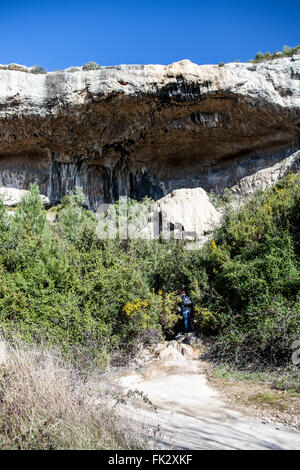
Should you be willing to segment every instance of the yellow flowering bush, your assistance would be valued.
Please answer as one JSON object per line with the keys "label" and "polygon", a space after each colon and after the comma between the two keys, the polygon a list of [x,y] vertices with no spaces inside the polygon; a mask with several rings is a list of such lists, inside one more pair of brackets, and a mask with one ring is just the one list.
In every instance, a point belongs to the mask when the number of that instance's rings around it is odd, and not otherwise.
{"label": "yellow flowering bush", "polygon": [[172,292],[164,295],[161,294],[160,317],[159,315],[161,325],[164,330],[168,329],[172,329],[178,321],[177,306],[179,301],[181,300],[179,296],[176,293]]}
{"label": "yellow flowering bush", "polygon": [[209,247],[211,255],[212,254],[216,252],[218,248],[216,243],[214,239],[212,240],[211,241]]}
{"label": "yellow flowering bush", "polygon": [[177,305],[180,299],[176,293],[164,293],[160,289],[157,294],[154,292],[150,293],[148,299],[144,299],[138,298],[133,301],[128,301],[123,308],[123,312],[128,321],[135,329],[142,330],[150,328],[163,329],[164,331],[172,329],[178,320],[177,309]]}
{"label": "yellow flowering bush", "polygon": [[[218,246],[215,240],[214,239],[210,241],[209,248],[209,249],[211,257],[214,261],[223,262],[225,262],[229,257],[228,253],[226,252],[226,248]],[[218,270],[214,273],[217,274]]]}
{"label": "yellow flowering bush", "polygon": [[134,301],[128,301],[123,308],[123,311],[128,319],[135,321],[136,325],[144,329],[148,328],[152,326],[151,317],[149,309],[149,301],[138,298]]}
{"label": "yellow flowering bush", "polygon": [[206,333],[211,333],[215,331],[216,330],[215,323],[215,319],[214,315],[210,310],[196,306],[195,305],[194,312],[194,320],[198,328],[202,331]]}

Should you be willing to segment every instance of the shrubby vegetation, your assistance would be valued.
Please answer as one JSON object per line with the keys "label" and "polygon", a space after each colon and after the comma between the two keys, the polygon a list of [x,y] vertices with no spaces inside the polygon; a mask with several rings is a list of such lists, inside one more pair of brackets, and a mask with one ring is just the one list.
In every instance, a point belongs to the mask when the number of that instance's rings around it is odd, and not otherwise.
{"label": "shrubby vegetation", "polygon": [[46,74],[47,72],[47,70],[41,66],[37,65],[30,67],[30,73],[37,74]]}
{"label": "shrubby vegetation", "polygon": [[12,63],[8,65],[1,65],[0,68],[2,70],[6,70],[19,71],[27,73],[40,74],[46,74],[47,72],[47,70],[42,67],[38,65],[35,65],[28,68],[28,67],[21,65]]}
{"label": "shrubby vegetation", "polygon": [[[183,242],[176,240],[145,241],[141,240],[99,240],[96,234],[97,217],[84,208],[84,197],[79,189],[67,196],[57,208],[57,223],[49,223],[36,185],[32,185],[30,191],[16,210],[14,217],[8,216],[5,207],[0,202],[0,326],[8,333],[17,331],[27,342],[45,341],[61,345],[67,355],[81,348],[87,352],[89,365],[93,363],[104,367],[107,362],[114,359],[114,351],[123,347],[125,357],[138,341],[155,341],[161,334],[172,335],[180,328],[176,311],[178,301],[177,290],[183,286],[187,288],[195,303],[194,329],[198,332],[211,337],[211,354],[217,358],[244,363],[249,361],[274,365],[290,361],[292,343],[299,335],[300,303],[299,295],[300,281],[299,253],[300,249],[300,175],[291,175],[271,189],[259,194],[236,214],[228,210],[222,227],[215,232],[214,237],[203,249],[195,251],[186,250]],[[116,204],[116,211],[124,211],[120,202]],[[134,201],[129,201],[129,208],[135,205]]]}
{"label": "shrubby vegetation", "polygon": [[[206,249],[196,254],[198,261],[193,263],[196,283],[195,295],[197,295],[201,305],[211,311],[211,323],[214,330],[218,332],[213,348],[219,357],[234,360],[241,364],[251,360],[276,364],[290,359],[292,342],[299,337],[300,305],[300,189],[300,175],[289,175],[272,189],[260,193],[237,213],[228,212],[222,227],[216,231],[215,236]],[[202,268],[204,274],[199,276]]]}
{"label": "shrubby vegetation", "polygon": [[[82,345],[94,353],[94,359],[102,364],[103,358],[109,358],[109,353],[121,344],[133,344],[137,336],[146,329],[156,329],[169,328],[167,313],[170,308],[170,322],[174,322],[170,305],[173,299],[172,292],[156,293],[154,285],[155,268],[160,259],[165,247],[159,245],[153,246],[121,240],[112,240],[102,241],[97,238],[96,231],[97,219],[93,213],[84,209],[82,196],[79,190],[64,198],[58,212],[58,222],[52,226],[46,219],[46,211],[40,199],[37,185],[32,185],[30,191],[16,210],[14,217],[8,216],[4,204],[0,203],[0,315],[2,328],[17,331],[28,341],[37,341],[46,340],[51,343],[60,343],[68,353],[73,345]],[[144,275],[148,266],[149,271]]]}
{"label": "shrubby vegetation", "polygon": [[[298,45],[294,47],[284,46],[281,51],[276,51],[273,53],[268,52],[264,53],[260,51],[256,53],[255,59],[250,59],[249,62],[254,63],[258,63],[276,59],[287,57],[291,57],[295,54],[299,54],[300,52],[300,45]],[[219,62],[218,66],[222,68],[225,64],[223,62]],[[235,62],[240,62],[240,60],[236,60]]]}
{"label": "shrubby vegetation", "polygon": [[91,61],[88,63],[84,64],[83,63],[82,70],[86,71],[93,70],[97,70],[101,69],[100,65],[98,63]]}
{"label": "shrubby vegetation", "polygon": [[78,72],[76,71],[80,71],[82,70],[78,67],[70,67],[72,68],[68,68],[66,71],[66,72],[71,73]]}

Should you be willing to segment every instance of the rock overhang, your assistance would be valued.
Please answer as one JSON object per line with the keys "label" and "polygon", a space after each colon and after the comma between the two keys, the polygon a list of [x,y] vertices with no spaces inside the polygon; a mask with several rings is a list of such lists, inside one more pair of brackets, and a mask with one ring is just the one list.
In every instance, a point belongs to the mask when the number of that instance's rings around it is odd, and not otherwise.
{"label": "rock overhang", "polygon": [[0,70],[0,184],[26,189],[31,181],[38,181],[42,191],[53,202],[59,201],[64,194],[76,185],[81,185],[88,196],[90,206],[94,208],[101,202],[109,202],[124,194],[138,199],[147,194],[157,199],[174,189],[201,186],[207,189],[220,190],[226,186],[237,184],[239,178],[263,165],[273,164],[299,148],[300,134],[300,55],[257,64],[230,63],[222,67],[214,65],[197,65],[187,60],[168,65],[141,65],[106,67],[94,71],[54,72],[38,75],[18,71]]}

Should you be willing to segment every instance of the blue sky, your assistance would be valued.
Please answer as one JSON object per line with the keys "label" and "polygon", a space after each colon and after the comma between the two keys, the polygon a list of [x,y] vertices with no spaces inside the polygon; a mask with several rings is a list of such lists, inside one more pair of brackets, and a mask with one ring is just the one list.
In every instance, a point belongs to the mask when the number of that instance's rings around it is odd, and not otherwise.
{"label": "blue sky", "polygon": [[0,0],[0,63],[18,62],[27,65],[39,64],[49,70],[61,69],[73,65],[80,65],[91,60],[103,65],[111,65],[123,63],[157,63],[166,64],[187,58],[198,64],[226,62],[238,59],[242,61],[254,58],[257,51],[270,52],[282,49],[283,45],[293,46],[300,43],[300,0],[243,0],[204,0],[151,0],[113,0],[109,1],[97,0],[74,1],[68,0],[52,0],[4,1]]}

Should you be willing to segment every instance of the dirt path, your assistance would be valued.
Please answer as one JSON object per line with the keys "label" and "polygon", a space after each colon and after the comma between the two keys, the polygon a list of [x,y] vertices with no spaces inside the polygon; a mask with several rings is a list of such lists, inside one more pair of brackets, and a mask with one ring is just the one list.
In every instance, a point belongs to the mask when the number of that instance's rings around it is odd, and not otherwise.
{"label": "dirt path", "polygon": [[222,401],[217,391],[211,389],[207,382],[201,361],[182,357],[182,361],[152,361],[146,365],[140,373],[135,373],[122,377],[120,381],[124,389],[138,390],[147,395],[153,404],[157,407],[156,411],[147,409],[139,410],[138,417],[153,430],[159,428],[152,445],[153,449],[280,449],[300,449],[300,432],[269,424],[264,424],[260,421],[231,409],[229,405]]}

